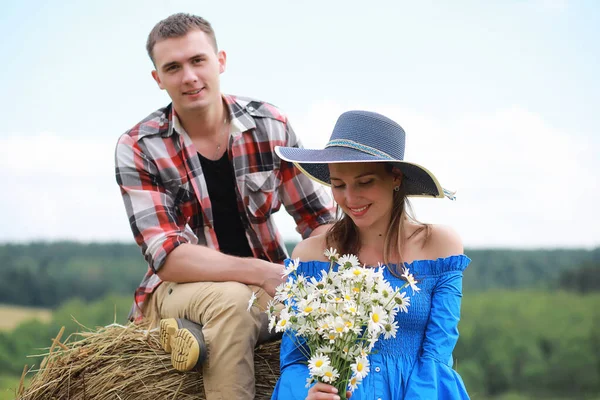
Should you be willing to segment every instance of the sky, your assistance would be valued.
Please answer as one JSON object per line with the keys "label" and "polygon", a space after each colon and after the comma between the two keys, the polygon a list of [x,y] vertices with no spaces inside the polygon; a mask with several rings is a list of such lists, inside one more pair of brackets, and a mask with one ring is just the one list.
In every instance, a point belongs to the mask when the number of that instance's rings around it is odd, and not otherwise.
{"label": "sky", "polygon": [[[4,2],[0,7],[0,121],[0,179],[4,186],[0,200],[0,242],[52,241],[57,240],[134,242],[114,174],[114,149],[118,137],[151,112],[170,103],[168,97],[151,78],[152,65],[145,52],[145,39],[156,22],[177,11],[201,15],[213,24],[220,49],[227,51],[227,70],[221,77],[222,92],[258,98],[276,105],[286,113],[306,148],[324,147],[337,118],[345,110],[360,109],[378,112],[400,123],[407,133],[405,159],[429,168],[446,188],[457,190],[457,200],[417,199],[412,203],[419,221],[452,225],[470,248],[600,247],[600,155],[600,79],[600,3],[593,1],[543,0],[463,1],[257,1],[163,1],[32,1]],[[291,217],[282,209],[275,217],[286,239],[298,240]]]}

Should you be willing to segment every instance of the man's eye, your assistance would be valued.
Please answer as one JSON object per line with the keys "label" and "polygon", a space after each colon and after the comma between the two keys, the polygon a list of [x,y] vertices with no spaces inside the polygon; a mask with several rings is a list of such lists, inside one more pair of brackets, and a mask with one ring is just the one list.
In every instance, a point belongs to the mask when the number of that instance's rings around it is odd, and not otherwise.
{"label": "man's eye", "polygon": [[374,182],[374,180],[372,179],[362,182],[359,182],[359,185],[364,186],[370,185],[370,184]]}
{"label": "man's eye", "polygon": [[173,66],[169,66],[167,69],[167,71],[173,71],[177,69],[179,67],[175,65],[171,65]]}
{"label": "man's eye", "polygon": [[202,62],[204,60],[201,58],[197,58],[193,60],[194,65],[195,64],[198,64]]}

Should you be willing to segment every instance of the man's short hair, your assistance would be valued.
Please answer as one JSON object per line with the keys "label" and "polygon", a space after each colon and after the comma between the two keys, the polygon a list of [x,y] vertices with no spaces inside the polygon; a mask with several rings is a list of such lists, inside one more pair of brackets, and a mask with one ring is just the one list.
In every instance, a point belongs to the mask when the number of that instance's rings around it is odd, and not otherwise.
{"label": "man's short hair", "polygon": [[157,23],[153,28],[148,37],[146,47],[149,56],[154,64],[153,51],[154,47],[157,42],[170,38],[175,38],[184,36],[192,30],[200,30],[209,36],[216,53],[218,48],[214,31],[210,23],[202,17],[186,13],[176,13]]}

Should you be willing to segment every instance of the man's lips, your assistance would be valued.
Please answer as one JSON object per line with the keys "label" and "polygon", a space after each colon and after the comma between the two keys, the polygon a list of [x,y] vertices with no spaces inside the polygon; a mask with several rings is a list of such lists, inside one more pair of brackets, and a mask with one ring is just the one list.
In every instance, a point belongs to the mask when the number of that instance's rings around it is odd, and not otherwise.
{"label": "man's lips", "polygon": [[204,88],[200,88],[198,89],[190,90],[182,93],[185,95],[196,95],[200,93]]}

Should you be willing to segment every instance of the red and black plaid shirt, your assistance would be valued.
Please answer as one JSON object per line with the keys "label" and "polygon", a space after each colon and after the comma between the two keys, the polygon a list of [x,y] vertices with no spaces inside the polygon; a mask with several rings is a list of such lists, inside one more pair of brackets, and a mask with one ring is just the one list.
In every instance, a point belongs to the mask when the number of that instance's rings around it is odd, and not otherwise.
{"label": "red and black plaid shirt", "polygon": [[[163,265],[168,254],[182,243],[201,244],[219,251],[219,245],[214,228],[211,203],[197,152],[189,136],[181,128],[171,105],[154,112],[120,137],[116,149],[116,175],[134,236],[149,266],[147,273],[135,293],[135,305],[132,317],[139,320],[141,307],[146,298],[161,282],[156,273]],[[239,211],[245,214],[246,235],[255,257],[261,257],[280,264],[287,256],[284,242],[271,216],[283,205],[296,222],[299,233],[306,238],[317,226],[332,222],[334,218],[332,203],[324,189],[299,172],[293,165],[279,159],[274,152],[274,146],[301,146],[286,117],[275,107],[267,103],[229,95],[224,97],[229,109],[231,125],[228,153],[233,166],[237,188]]]}

